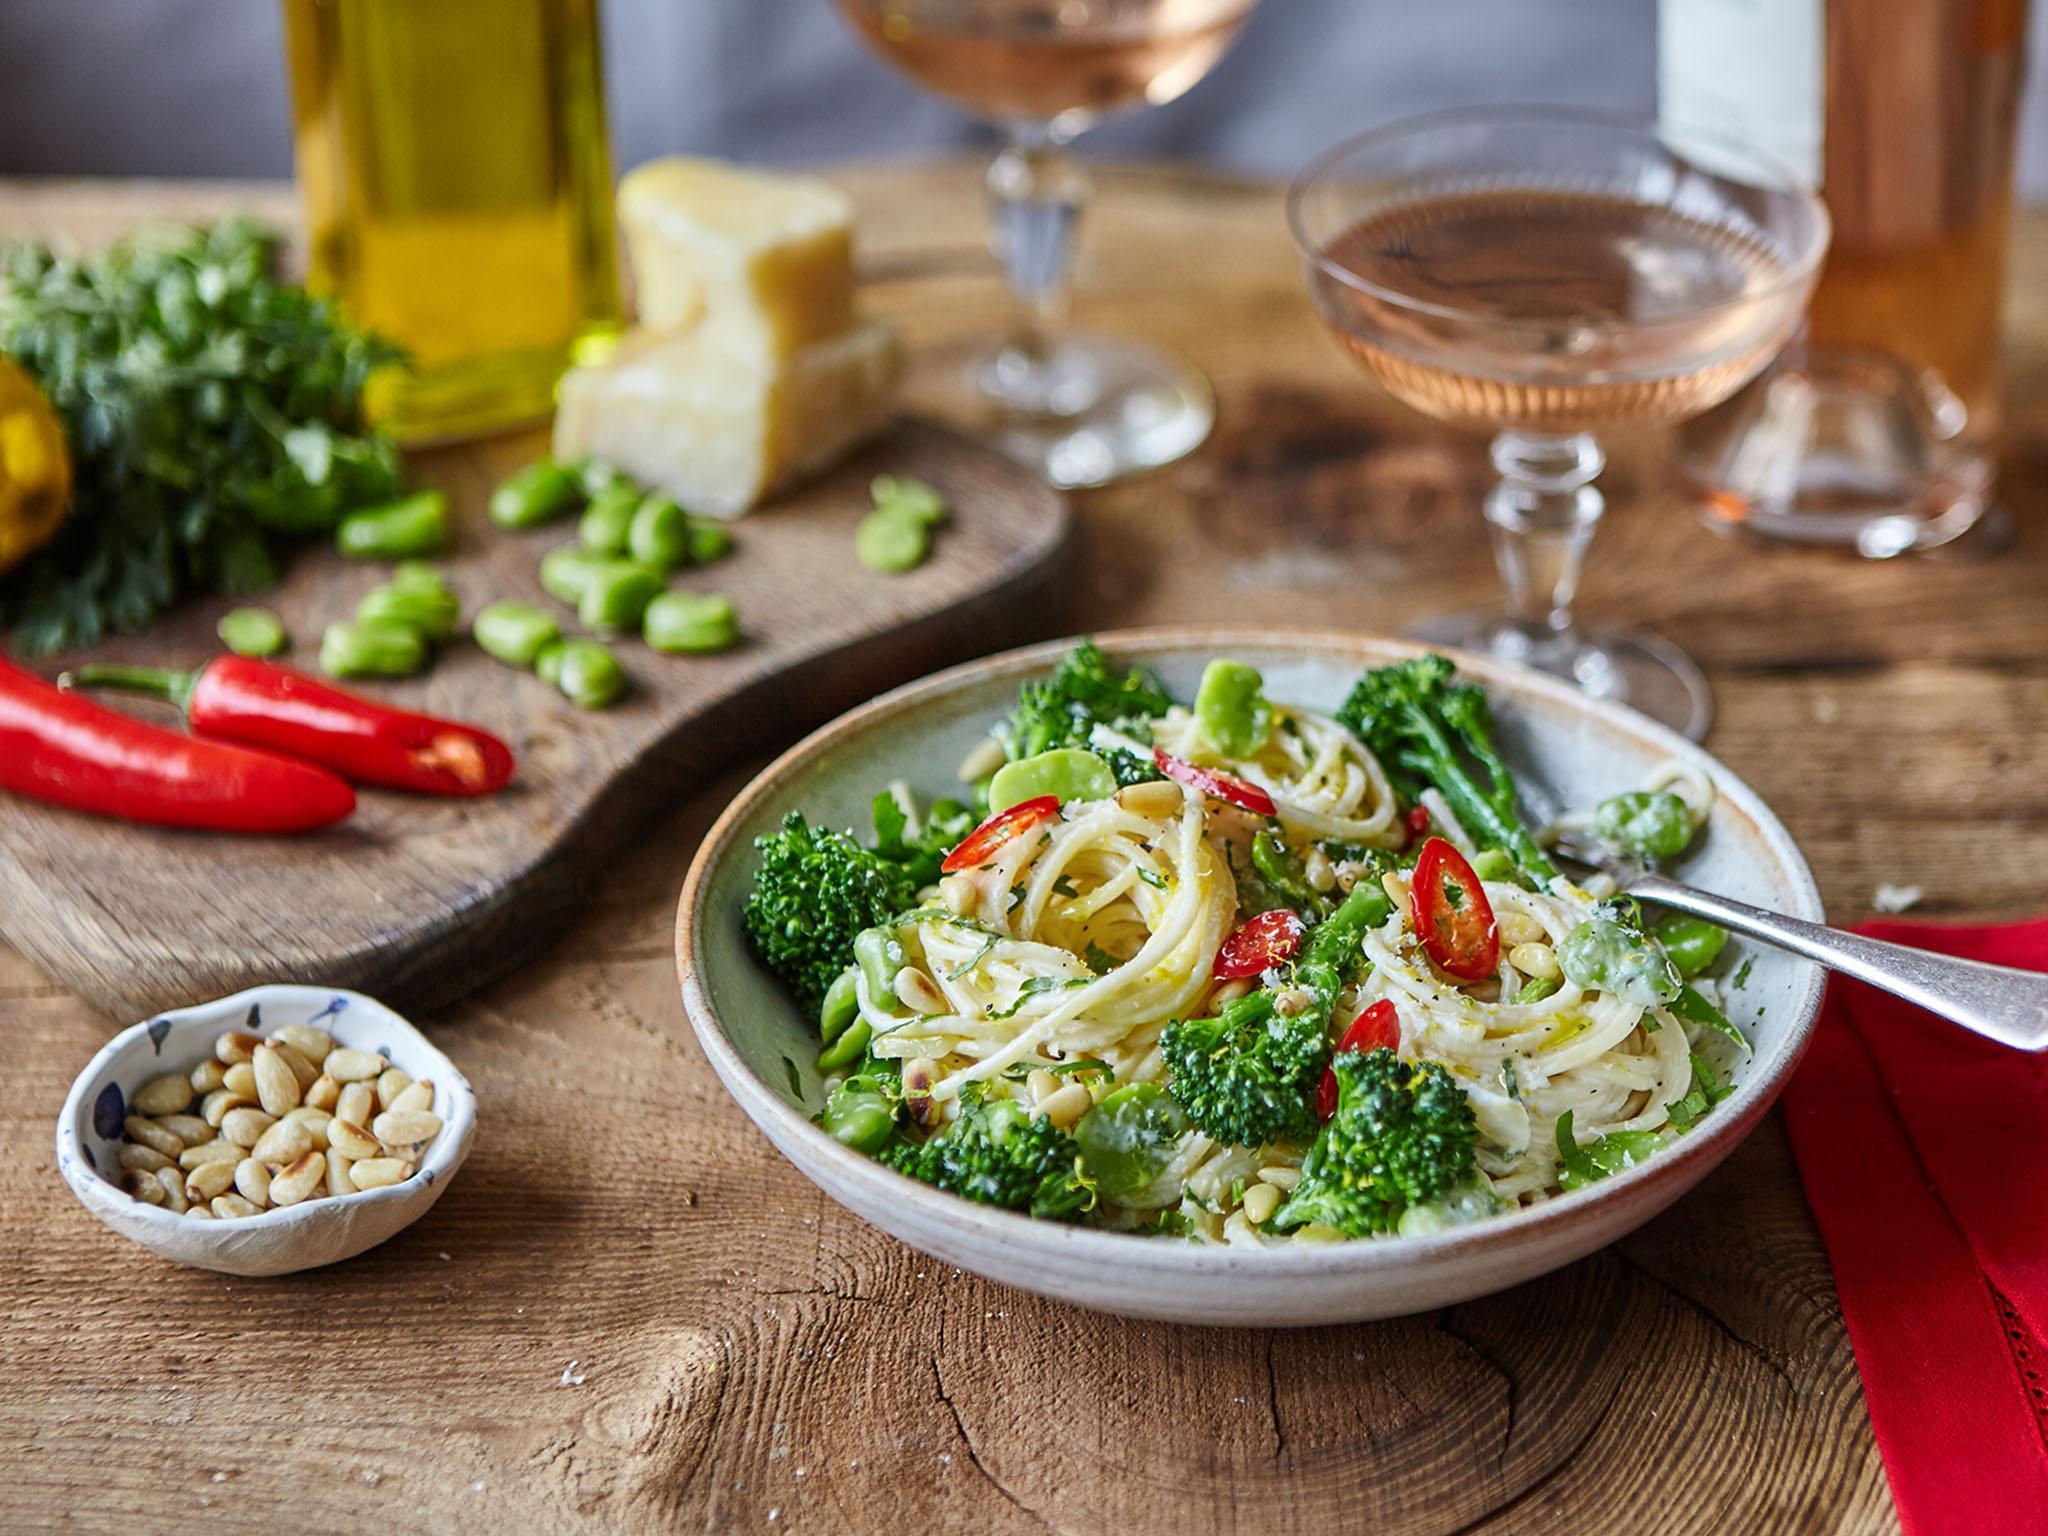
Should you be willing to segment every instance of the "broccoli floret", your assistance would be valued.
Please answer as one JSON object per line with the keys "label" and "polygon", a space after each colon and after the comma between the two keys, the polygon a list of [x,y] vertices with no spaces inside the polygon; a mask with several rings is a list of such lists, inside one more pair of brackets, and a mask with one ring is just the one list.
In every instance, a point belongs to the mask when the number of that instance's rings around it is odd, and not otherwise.
{"label": "broccoli floret", "polygon": [[1019,1102],[1008,1098],[990,1098],[973,1088],[963,1095],[958,1117],[940,1133],[924,1143],[901,1141],[884,1148],[880,1156],[901,1173],[967,1199],[1051,1218],[1069,1218],[1094,1205],[1095,1192],[1081,1168],[1079,1148],[1073,1136],[1044,1117],[1033,1117]]}
{"label": "broccoli floret", "polygon": [[871,812],[875,833],[875,853],[883,859],[902,865],[916,890],[937,881],[943,857],[973,829],[976,818],[970,808],[951,798],[936,799],[921,821],[916,823],[895,790],[884,790],[873,799]]}
{"label": "broccoli floret", "polygon": [[1331,1064],[1339,1085],[1338,1109],[1305,1158],[1300,1182],[1271,1219],[1271,1227],[1284,1231],[1312,1222],[1333,1227],[1354,1238],[1393,1231],[1408,1207],[1440,1201],[1475,1175],[1476,1119],[1463,1091],[1441,1064],[1406,1061],[1384,1046],[1368,1053],[1342,1052]]}
{"label": "broccoli floret", "polygon": [[816,1012],[829,985],[851,962],[854,940],[861,931],[881,924],[913,903],[918,887],[910,869],[862,846],[850,835],[808,825],[801,813],[791,812],[778,833],[755,840],[761,863],[743,911],[744,928],[762,960],[785,983],[807,1011]]}
{"label": "broccoli floret", "polygon": [[[1161,1035],[1170,1092],[1205,1136],[1233,1145],[1259,1146],[1285,1138],[1304,1138],[1314,1130],[1309,1098],[1328,1059],[1331,1015],[1339,992],[1364,969],[1360,943],[1366,930],[1385,920],[1390,903],[1379,885],[1360,882],[1330,918],[1313,929],[1284,987],[1260,989],[1228,1003],[1216,1016],[1173,1024]],[[1281,990],[1309,992],[1310,1003],[1290,1016],[1278,1011]]]}
{"label": "broccoli floret", "polygon": [[[1045,682],[1026,684],[1008,721],[1005,748],[1012,761],[1060,747],[1092,748],[1091,733],[1098,723],[1145,740],[1150,738],[1149,722],[1167,713],[1172,701],[1153,676],[1140,666],[1118,675],[1092,640],[1082,640]],[[1159,777],[1150,764],[1125,750],[1108,759],[1121,784]]]}
{"label": "broccoli floret", "polygon": [[1538,888],[1548,888],[1559,873],[1521,820],[1514,781],[1494,745],[1491,719],[1484,692],[1477,685],[1452,683],[1453,663],[1434,653],[1365,672],[1336,717],[1376,755],[1410,801],[1421,786],[1432,786],[1442,793],[1460,823],[1482,847],[1501,849]]}

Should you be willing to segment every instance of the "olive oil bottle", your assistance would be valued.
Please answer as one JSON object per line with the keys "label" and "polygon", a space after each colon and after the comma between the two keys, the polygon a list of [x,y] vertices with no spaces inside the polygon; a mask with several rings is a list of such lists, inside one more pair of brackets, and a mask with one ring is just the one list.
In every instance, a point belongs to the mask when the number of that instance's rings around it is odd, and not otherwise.
{"label": "olive oil bottle", "polygon": [[284,0],[298,176],[307,216],[310,284],[335,295],[349,316],[408,349],[413,370],[376,381],[371,410],[403,441],[445,440],[499,430],[544,416],[563,367],[616,336],[620,320],[597,0]]}

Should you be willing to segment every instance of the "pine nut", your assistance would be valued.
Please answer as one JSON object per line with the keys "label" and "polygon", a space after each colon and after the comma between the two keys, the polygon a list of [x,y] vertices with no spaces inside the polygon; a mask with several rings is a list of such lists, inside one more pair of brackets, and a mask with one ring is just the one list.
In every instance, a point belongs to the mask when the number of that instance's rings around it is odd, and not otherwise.
{"label": "pine nut", "polygon": [[366,1082],[355,1082],[342,1087],[332,1111],[336,1117],[360,1126],[367,1125],[376,1111],[373,1086]]}
{"label": "pine nut", "polygon": [[330,1195],[339,1196],[353,1192],[355,1187],[350,1176],[352,1160],[331,1147],[326,1154],[327,1170],[327,1188]]}
{"label": "pine nut", "polygon": [[1048,1070],[1041,1068],[1031,1072],[1026,1079],[1026,1085],[1032,1096],[1034,1105],[1041,1105],[1062,1087],[1059,1077]]}
{"label": "pine nut", "polygon": [[189,1106],[194,1096],[193,1085],[185,1075],[172,1073],[151,1079],[138,1089],[130,1101],[130,1106],[136,1113],[152,1117],[181,1112]]}
{"label": "pine nut", "polygon": [[322,1072],[305,1092],[304,1101],[305,1106],[331,1112],[336,1109],[341,1086],[337,1080]]}
{"label": "pine nut", "polygon": [[1290,1191],[1298,1185],[1301,1175],[1299,1169],[1283,1165],[1276,1165],[1260,1169],[1256,1176],[1261,1181],[1283,1191]]}
{"label": "pine nut", "polygon": [[269,1042],[271,1048],[292,1072],[302,1095],[321,1074],[320,1068],[289,1044],[278,1040]]}
{"label": "pine nut", "polygon": [[1408,887],[1406,882],[1397,872],[1389,871],[1382,875],[1381,883],[1384,890],[1397,909],[1405,908],[1408,902]]}
{"label": "pine nut", "polygon": [[289,1120],[279,1120],[266,1128],[252,1146],[250,1155],[259,1161],[270,1164],[290,1163],[313,1149],[313,1140],[310,1132],[302,1123]]}
{"label": "pine nut", "polygon": [[1313,993],[1306,988],[1298,987],[1289,987],[1279,990],[1275,997],[1274,1008],[1280,1016],[1290,1018],[1297,1016],[1312,1006],[1315,1000]]}
{"label": "pine nut", "polygon": [[1320,847],[1311,846],[1304,858],[1304,874],[1311,888],[1320,893],[1329,891],[1336,885],[1336,870],[1329,858]]}
{"label": "pine nut", "polygon": [[1251,978],[1231,978],[1212,987],[1205,1006],[1212,1012],[1248,994],[1254,984]]}
{"label": "pine nut", "polygon": [[950,1012],[949,1005],[929,975],[916,966],[906,966],[896,974],[893,985],[896,996],[909,1008],[922,1015],[941,1015]]}
{"label": "pine nut", "polygon": [[244,1105],[227,1111],[220,1123],[221,1137],[239,1146],[253,1147],[275,1122],[271,1116],[261,1110]]}
{"label": "pine nut", "polygon": [[272,1204],[281,1207],[295,1205],[312,1195],[323,1183],[326,1172],[326,1160],[324,1155],[308,1151],[291,1163],[281,1172],[272,1177],[269,1188]]}
{"label": "pine nut", "polygon": [[239,1195],[230,1193],[217,1196],[210,1201],[210,1208],[217,1219],[238,1219],[260,1214],[259,1208]]}
{"label": "pine nut", "polygon": [[231,1188],[234,1184],[238,1161],[218,1159],[191,1170],[186,1176],[185,1193],[189,1202],[209,1201]]}
{"label": "pine nut", "polygon": [[423,1111],[401,1111],[391,1110],[378,1115],[369,1129],[387,1148],[410,1147],[429,1140],[441,1130],[443,1122],[439,1116]]}
{"label": "pine nut", "polygon": [[1502,943],[1512,946],[1523,943],[1542,941],[1547,938],[1547,932],[1539,921],[1527,913],[1511,909],[1499,914],[1497,920],[1498,935]]}
{"label": "pine nut", "polygon": [[387,1108],[402,1111],[426,1111],[432,1109],[435,1092],[432,1080],[420,1079],[411,1083]]}
{"label": "pine nut", "polygon": [[365,1190],[397,1184],[411,1175],[412,1165],[404,1159],[384,1157],[356,1161],[349,1169],[349,1175],[356,1190]]}
{"label": "pine nut", "polygon": [[1006,759],[1005,746],[996,738],[991,736],[985,738],[965,755],[958,767],[957,778],[964,784],[971,784],[993,773],[1002,766]]}
{"label": "pine nut", "polygon": [[930,1091],[939,1077],[938,1063],[930,1058],[918,1057],[904,1063],[900,1076],[904,1106],[912,1121],[920,1127],[930,1128],[938,1116]]}
{"label": "pine nut", "polygon": [[301,1103],[302,1088],[296,1075],[277,1048],[267,1044],[257,1048],[252,1060],[252,1074],[259,1102],[266,1113],[280,1118]]}
{"label": "pine nut", "polygon": [[139,1169],[124,1170],[119,1186],[131,1197],[156,1206],[162,1206],[167,1203],[163,1187],[152,1172]]}
{"label": "pine nut", "polygon": [[178,1159],[179,1165],[186,1170],[194,1170],[212,1162],[225,1161],[231,1164],[241,1159],[245,1150],[221,1138],[185,1150]]}
{"label": "pine nut", "polygon": [[1068,1129],[1093,1106],[1093,1099],[1086,1086],[1078,1083],[1070,1083],[1036,1106],[1036,1112],[1043,1115],[1059,1128]]}
{"label": "pine nut", "polygon": [[1118,791],[1115,798],[1120,807],[1135,815],[1153,818],[1160,818],[1177,815],[1185,805],[1185,793],[1180,785],[1170,780],[1157,780],[1124,787]]}
{"label": "pine nut", "polygon": [[329,1148],[352,1160],[372,1159],[381,1156],[383,1150],[378,1141],[360,1126],[338,1115],[327,1126]]}
{"label": "pine nut", "polygon": [[123,1128],[130,1140],[152,1149],[167,1161],[177,1158],[184,1149],[184,1143],[177,1135],[138,1115],[131,1114],[124,1119]]}
{"label": "pine nut", "polygon": [[326,1111],[302,1105],[288,1113],[284,1119],[303,1125],[309,1134],[315,1149],[324,1151],[327,1146],[327,1129],[333,1117]]}
{"label": "pine nut", "polygon": [[252,1033],[231,1031],[222,1034],[215,1042],[214,1051],[217,1060],[228,1065],[249,1063],[257,1046],[263,1043],[261,1037]]}
{"label": "pine nut", "polygon": [[287,1024],[274,1031],[273,1039],[289,1046],[310,1064],[318,1064],[335,1047],[332,1037],[322,1030],[309,1024]]}
{"label": "pine nut", "polygon": [[272,1175],[264,1163],[252,1156],[241,1161],[234,1169],[233,1182],[237,1191],[252,1204],[259,1208],[269,1203]]}
{"label": "pine nut", "polygon": [[195,1203],[189,1205],[184,1213],[188,1217],[211,1221],[215,1219],[208,1205]]}
{"label": "pine nut", "polygon": [[183,1214],[189,1209],[189,1203],[185,1195],[182,1171],[172,1168],[158,1170],[155,1176],[164,1194],[164,1205],[177,1214]]}
{"label": "pine nut", "polygon": [[250,1097],[234,1093],[223,1087],[209,1094],[202,1100],[201,1115],[208,1124],[218,1129],[226,1114],[236,1109],[253,1105],[255,1101]]}
{"label": "pine nut", "polygon": [[156,1123],[179,1138],[186,1148],[202,1144],[214,1138],[214,1128],[208,1125],[203,1118],[192,1114],[171,1114],[158,1117]]}
{"label": "pine nut", "polygon": [[412,1083],[411,1076],[399,1068],[391,1067],[380,1074],[376,1082],[377,1103],[380,1109],[390,1110],[397,1096]]}
{"label": "pine nut", "polygon": [[1269,1183],[1259,1182],[1250,1186],[1243,1192],[1242,1209],[1245,1216],[1254,1226],[1262,1226],[1269,1220],[1281,1202],[1282,1192],[1278,1187]]}
{"label": "pine nut", "polygon": [[224,1089],[254,1099],[259,1098],[252,1058],[250,1062],[237,1063],[228,1067],[223,1082]]}
{"label": "pine nut", "polygon": [[125,1170],[143,1172],[153,1174],[160,1170],[174,1167],[172,1160],[148,1145],[133,1143],[121,1145],[118,1154],[119,1166]]}
{"label": "pine nut", "polygon": [[1517,943],[1508,953],[1508,960],[1513,967],[1527,976],[1538,979],[1557,979],[1562,973],[1555,952],[1547,943]]}
{"label": "pine nut", "polygon": [[209,1094],[224,1087],[226,1066],[216,1059],[210,1059],[195,1066],[189,1075],[189,1079],[195,1092],[202,1095]]}
{"label": "pine nut", "polygon": [[943,876],[939,883],[939,892],[941,903],[948,911],[957,916],[964,916],[973,911],[977,901],[977,888],[971,877],[960,873]]}
{"label": "pine nut", "polygon": [[387,1068],[388,1062],[376,1052],[344,1047],[330,1052],[321,1065],[326,1074],[345,1084],[374,1080]]}

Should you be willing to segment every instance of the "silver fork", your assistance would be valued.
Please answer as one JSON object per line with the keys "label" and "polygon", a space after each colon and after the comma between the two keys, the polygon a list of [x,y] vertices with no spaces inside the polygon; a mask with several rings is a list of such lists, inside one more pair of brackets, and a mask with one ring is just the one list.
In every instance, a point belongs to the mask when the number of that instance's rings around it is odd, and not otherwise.
{"label": "silver fork", "polygon": [[2033,1052],[2048,1050],[2048,975],[1943,955],[1851,933],[1789,917],[1693,887],[1601,850],[1566,841],[1553,850],[1569,860],[1610,876],[1619,892],[1702,918],[1735,932],[1810,959],[1907,1000],[1970,1031],[2007,1046]]}

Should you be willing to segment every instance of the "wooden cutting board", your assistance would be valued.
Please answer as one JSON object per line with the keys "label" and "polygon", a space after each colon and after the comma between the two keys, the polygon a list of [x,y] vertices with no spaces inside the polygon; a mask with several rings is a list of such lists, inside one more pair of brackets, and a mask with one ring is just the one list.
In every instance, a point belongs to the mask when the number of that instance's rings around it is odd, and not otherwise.
{"label": "wooden cutting board", "polygon": [[[517,780],[498,797],[454,802],[365,789],[353,818],[323,833],[289,838],[246,838],[142,828],[0,797],[0,935],[102,1010],[127,1019],[269,981],[336,983],[428,1009],[484,983],[533,954],[537,941],[574,909],[640,827],[714,771],[914,676],[1022,638],[1067,537],[1065,503],[1034,476],[992,452],[935,426],[909,421],[825,478],[737,524],[735,553],[677,584],[730,595],[747,638],[734,652],[708,657],[663,656],[630,639],[616,646],[636,685],[612,710],[583,713],[540,682],[458,641],[420,679],[359,685],[380,700],[471,720],[504,736],[521,759]],[[550,604],[536,582],[540,555],[574,536],[573,522],[517,534],[493,529],[482,512],[492,484],[546,447],[537,433],[420,455],[412,478],[450,491],[461,533],[444,563],[468,614],[497,596]],[[852,536],[876,472],[918,475],[942,489],[955,509],[927,564],[911,574],[880,576],[855,562]],[[344,617],[389,568],[307,552],[268,601],[287,622],[294,649],[281,660],[310,669],[325,622]],[[48,662],[45,672],[88,659],[193,667],[219,651],[213,625],[230,603],[211,599],[177,611],[147,632]]]}

